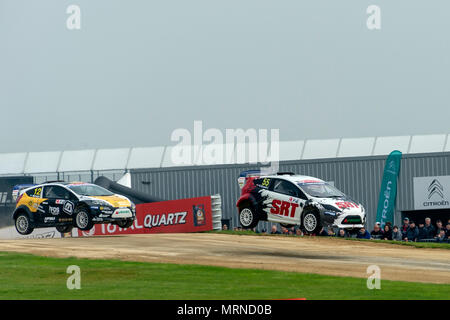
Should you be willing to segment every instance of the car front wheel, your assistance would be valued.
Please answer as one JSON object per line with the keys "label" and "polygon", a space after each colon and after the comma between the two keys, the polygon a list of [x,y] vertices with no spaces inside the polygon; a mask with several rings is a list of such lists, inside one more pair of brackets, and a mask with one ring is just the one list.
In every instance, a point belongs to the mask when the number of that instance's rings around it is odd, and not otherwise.
{"label": "car front wheel", "polygon": [[311,210],[306,210],[302,218],[302,227],[304,231],[308,234],[318,234],[320,231],[322,227],[319,214],[316,210],[313,210],[309,209]]}
{"label": "car front wheel", "polygon": [[80,207],[75,210],[75,226],[79,229],[85,231],[92,229],[93,225],[93,222],[91,217],[88,211],[85,207]]}

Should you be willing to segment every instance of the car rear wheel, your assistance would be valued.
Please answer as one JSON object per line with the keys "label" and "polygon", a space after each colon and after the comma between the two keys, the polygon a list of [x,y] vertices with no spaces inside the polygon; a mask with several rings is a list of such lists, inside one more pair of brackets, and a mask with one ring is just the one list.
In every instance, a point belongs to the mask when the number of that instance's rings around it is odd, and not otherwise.
{"label": "car rear wheel", "polygon": [[306,209],[302,217],[302,228],[305,233],[310,234],[318,234],[320,231],[322,227],[319,214],[316,210],[312,209]]}
{"label": "car rear wheel", "polygon": [[239,220],[242,227],[246,229],[250,229],[255,228],[259,221],[254,209],[251,206],[247,205],[243,205],[245,206],[239,208]]}
{"label": "car rear wheel", "polygon": [[27,235],[32,233],[34,229],[32,226],[32,224],[28,215],[24,213],[18,215],[15,221],[15,226],[18,233],[22,235]]}
{"label": "car rear wheel", "polygon": [[88,211],[85,207],[80,207],[75,210],[75,218],[74,216],[75,222],[75,226],[79,229],[85,231],[92,229],[93,225],[93,222],[91,217]]}
{"label": "car rear wheel", "polygon": [[66,225],[62,226],[56,226],[56,230],[61,233],[67,233],[72,231],[73,227],[72,225]]}

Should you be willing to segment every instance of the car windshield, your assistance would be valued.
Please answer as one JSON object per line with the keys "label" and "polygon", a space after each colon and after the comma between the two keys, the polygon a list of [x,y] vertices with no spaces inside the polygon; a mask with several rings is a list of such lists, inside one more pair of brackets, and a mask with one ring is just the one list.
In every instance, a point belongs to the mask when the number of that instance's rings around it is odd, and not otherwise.
{"label": "car windshield", "polygon": [[324,182],[318,183],[301,183],[302,182],[298,183],[298,185],[303,191],[313,197],[324,198],[342,197],[345,196],[344,194],[333,186],[329,184]]}
{"label": "car windshield", "polygon": [[106,189],[96,185],[90,184],[79,184],[75,185],[69,185],[68,187],[74,192],[79,195],[88,196],[110,196],[114,195],[113,193]]}

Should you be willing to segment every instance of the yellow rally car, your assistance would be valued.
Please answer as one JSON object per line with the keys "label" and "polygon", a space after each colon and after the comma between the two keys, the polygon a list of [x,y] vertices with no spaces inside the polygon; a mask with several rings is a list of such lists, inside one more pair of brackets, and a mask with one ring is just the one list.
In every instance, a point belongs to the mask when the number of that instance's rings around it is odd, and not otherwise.
{"label": "yellow rally car", "polygon": [[127,228],[131,226],[135,219],[135,205],[127,198],[123,196],[115,194],[106,189],[94,184],[84,183],[47,183],[30,187],[20,192],[17,202],[13,217],[16,229],[20,234],[25,235],[32,233],[34,228],[55,227],[58,231],[63,233],[70,232],[74,226],[82,230],[88,230],[92,228],[94,224],[107,223],[117,224],[120,228]]}

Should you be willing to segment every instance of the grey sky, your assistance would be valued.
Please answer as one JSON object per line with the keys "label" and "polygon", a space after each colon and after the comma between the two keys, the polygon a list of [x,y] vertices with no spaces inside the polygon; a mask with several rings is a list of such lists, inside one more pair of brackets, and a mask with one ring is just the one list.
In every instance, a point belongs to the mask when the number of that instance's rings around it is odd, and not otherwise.
{"label": "grey sky", "polygon": [[[159,1],[73,0],[0,0],[0,152],[35,151],[107,147],[146,146],[170,144],[170,133],[177,128],[193,128],[193,120],[204,120],[204,128],[280,128],[280,140],[438,133],[448,133],[450,92],[449,87],[450,42],[448,38],[450,1],[313,0],[183,0]],[[366,26],[366,9],[371,3],[381,6],[382,30],[370,32]],[[81,31],[66,30],[66,9],[71,3],[81,6]]]}

